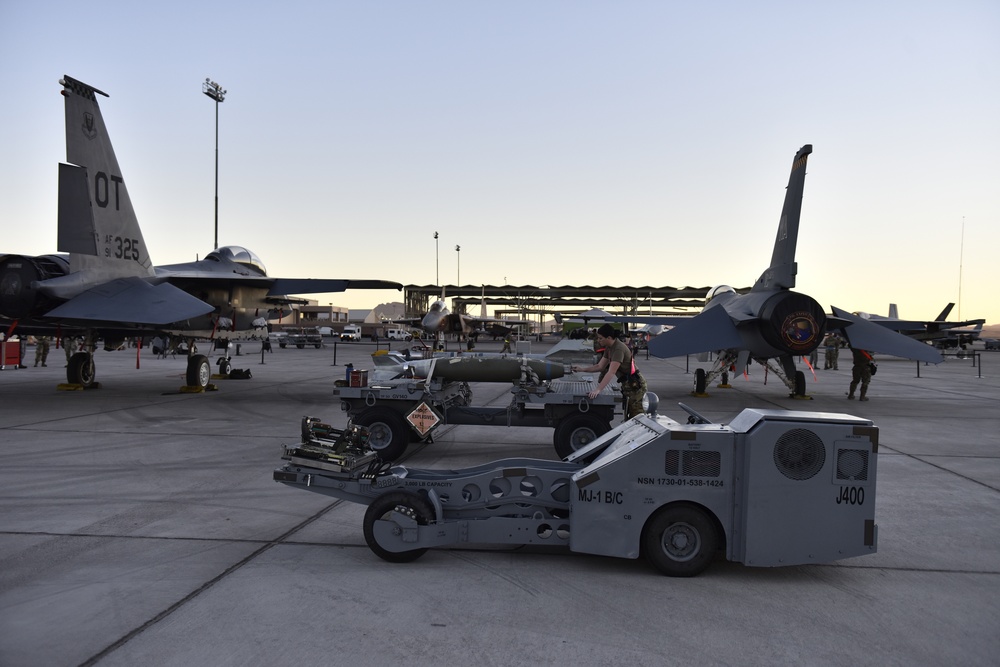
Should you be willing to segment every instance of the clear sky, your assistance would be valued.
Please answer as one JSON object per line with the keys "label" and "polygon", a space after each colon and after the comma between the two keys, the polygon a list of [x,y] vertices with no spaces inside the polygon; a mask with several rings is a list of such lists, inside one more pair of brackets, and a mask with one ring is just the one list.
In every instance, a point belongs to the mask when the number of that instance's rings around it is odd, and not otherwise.
{"label": "clear sky", "polygon": [[[65,73],[111,94],[99,101],[155,264],[203,258],[213,245],[215,103],[201,93],[206,76],[229,90],[220,110],[219,240],[253,249],[276,277],[382,278],[407,283],[464,284],[750,286],[768,263],[792,157],[802,144],[812,143],[798,248],[798,289],[828,306],[884,314],[894,301],[905,318],[932,318],[951,300],[960,304],[952,314],[1000,322],[1000,4],[994,0],[846,2],[414,1],[92,3],[0,0],[0,128],[4,150],[0,168],[0,252],[40,254],[56,251],[57,162],[65,159],[64,112],[58,79]],[[402,298],[400,293],[356,291],[319,299],[355,309]]]}

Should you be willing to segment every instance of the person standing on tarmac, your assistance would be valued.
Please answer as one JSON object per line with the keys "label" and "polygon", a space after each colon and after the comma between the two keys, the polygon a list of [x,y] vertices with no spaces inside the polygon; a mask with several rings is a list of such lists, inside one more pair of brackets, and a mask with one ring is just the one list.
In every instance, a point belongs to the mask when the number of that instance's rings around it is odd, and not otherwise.
{"label": "person standing on tarmac", "polygon": [[825,358],[824,369],[832,369],[839,370],[838,362],[840,339],[836,333],[828,334],[824,342],[825,352]]}
{"label": "person standing on tarmac", "polygon": [[46,336],[39,336],[36,343],[35,358],[34,366],[37,367],[40,361],[43,367],[47,366],[47,358],[50,346],[50,337]]}
{"label": "person standing on tarmac", "polygon": [[62,339],[66,359],[67,367],[71,358],[78,348],[78,342],[75,336],[67,336]]}
{"label": "person standing on tarmac", "polygon": [[869,401],[866,395],[871,378],[872,355],[868,351],[857,348],[852,348],[853,357],[852,378],[847,398],[853,400],[855,397],[855,390],[860,382],[861,387],[859,401]]}
{"label": "person standing on tarmac", "polygon": [[642,413],[642,399],[647,389],[646,381],[636,369],[632,353],[625,343],[617,339],[614,327],[608,323],[598,328],[596,341],[598,346],[605,349],[598,363],[588,367],[571,366],[571,372],[589,372],[606,370],[597,387],[588,394],[589,398],[596,398],[610,382],[614,378],[618,378],[623,396],[623,407],[626,420]]}

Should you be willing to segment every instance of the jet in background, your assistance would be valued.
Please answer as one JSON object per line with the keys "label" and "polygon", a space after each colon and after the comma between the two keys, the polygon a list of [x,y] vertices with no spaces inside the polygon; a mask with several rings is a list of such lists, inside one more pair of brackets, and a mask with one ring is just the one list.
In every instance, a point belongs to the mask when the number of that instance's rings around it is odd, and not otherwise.
{"label": "jet in background", "polygon": [[478,317],[459,313],[451,313],[446,304],[443,291],[441,298],[432,303],[426,314],[419,318],[406,318],[394,320],[394,322],[418,326],[423,331],[431,335],[446,334],[450,333],[466,337],[484,334],[497,335],[493,332],[500,332],[499,335],[507,335],[516,325],[530,325],[529,321],[498,318],[485,317],[485,300],[482,305],[483,315]]}
{"label": "jet in background", "polygon": [[[285,295],[344,291],[348,289],[402,289],[399,283],[376,280],[281,279],[269,277],[261,260],[249,250],[237,246],[219,247],[200,261],[154,268],[96,98],[104,92],[67,76],[60,81],[65,99],[67,164],[59,164],[58,224],[58,253],[44,256],[0,255],[0,324],[6,334],[83,335],[84,344],[67,365],[67,382],[87,387],[95,385],[93,353],[100,337],[109,348],[126,337],[166,334],[187,340],[208,339],[215,341],[265,339],[267,319],[292,303],[305,302]],[[188,344],[187,385],[206,387],[212,373],[206,356],[194,354],[195,346]]]}
{"label": "jet in background", "polygon": [[979,338],[985,319],[978,319],[948,322],[947,319],[955,304],[950,302],[935,319],[930,321],[922,321],[904,320],[899,318],[897,305],[893,303],[889,307],[889,315],[885,316],[856,312],[857,316],[903,334],[914,339],[930,343],[939,348],[950,348],[963,346]]}
{"label": "jet in background", "polygon": [[[711,370],[697,369],[695,376],[695,393],[702,394],[713,377],[731,372],[742,374],[750,361],[758,361],[780,377],[794,397],[806,397],[805,374],[795,369],[794,357],[809,354],[820,345],[826,332],[840,329],[852,347],[934,363],[941,362],[941,355],[932,347],[835,308],[835,317],[829,317],[812,297],[793,291],[797,269],[795,253],[808,155],[812,152],[812,145],[801,147],[794,157],[770,264],[746,294],[739,294],[731,286],[723,285],[714,288],[708,293],[702,313],[686,320],[669,322],[674,327],[649,341],[650,354],[663,358],[717,351],[719,355]],[[656,323],[658,318],[644,318],[645,322]]]}

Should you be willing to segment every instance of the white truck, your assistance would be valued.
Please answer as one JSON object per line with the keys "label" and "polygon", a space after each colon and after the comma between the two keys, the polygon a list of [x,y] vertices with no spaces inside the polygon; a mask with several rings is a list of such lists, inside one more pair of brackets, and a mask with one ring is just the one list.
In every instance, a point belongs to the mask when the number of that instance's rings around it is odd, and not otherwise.
{"label": "white truck", "polygon": [[346,325],[341,332],[340,339],[344,341],[361,341],[362,332],[361,327],[357,325]]}
{"label": "white truck", "polygon": [[412,333],[405,329],[390,328],[386,330],[386,338],[390,340],[398,340],[409,341],[413,339]]}

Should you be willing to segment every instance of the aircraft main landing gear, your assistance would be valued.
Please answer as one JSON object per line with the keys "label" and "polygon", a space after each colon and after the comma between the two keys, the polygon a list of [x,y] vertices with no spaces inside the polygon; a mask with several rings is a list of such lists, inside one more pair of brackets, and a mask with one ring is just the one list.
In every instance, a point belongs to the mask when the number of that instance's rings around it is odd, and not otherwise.
{"label": "aircraft main landing gear", "polygon": [[67,366],[67,383],[71,385],[78,385],[84,388],[93,388],[98,385],[95,381],[95,366],[91,352],[77,352],[72,355]]}
{"label": "aircraft main landing gear", "polygon": [[187,387],[202,391],[208,388],[211,377],[211,368],[208,359],[205,355],[195,354],[188,358],[186,373],[186,379]]}

